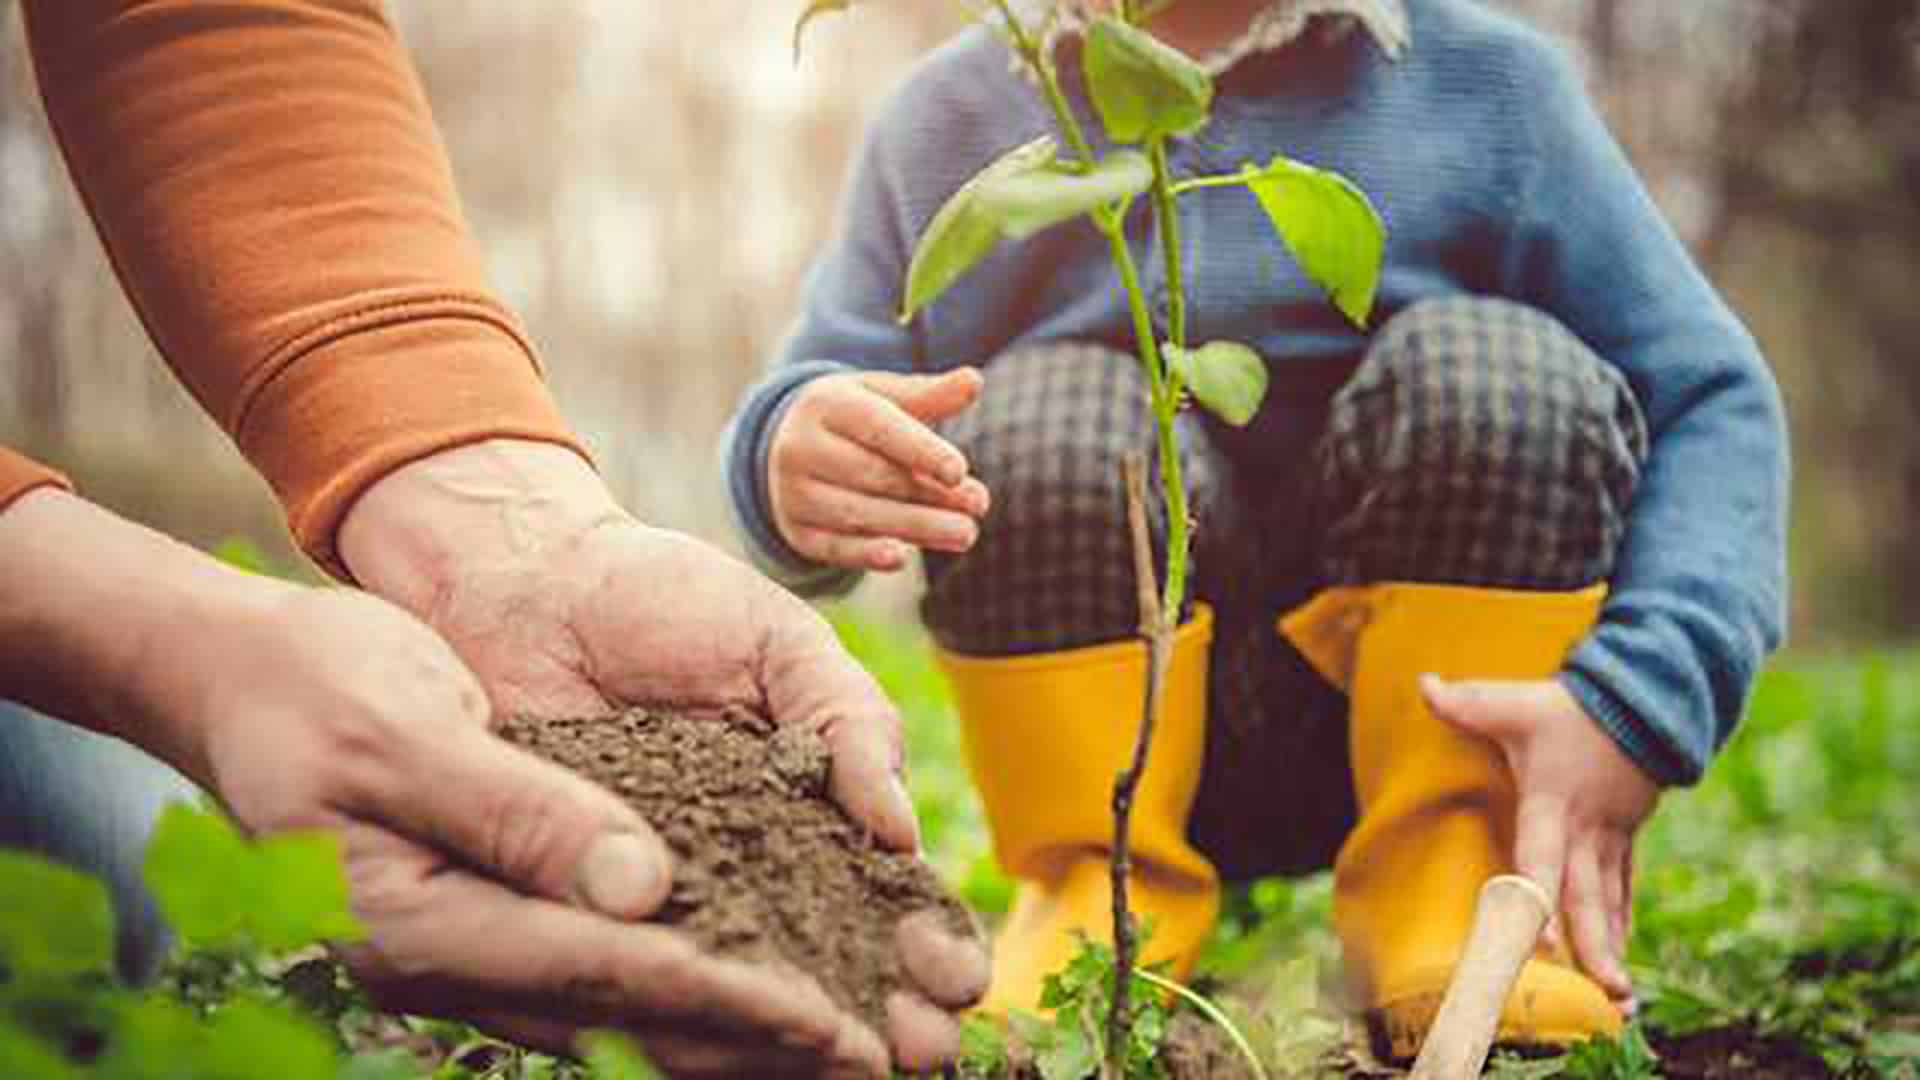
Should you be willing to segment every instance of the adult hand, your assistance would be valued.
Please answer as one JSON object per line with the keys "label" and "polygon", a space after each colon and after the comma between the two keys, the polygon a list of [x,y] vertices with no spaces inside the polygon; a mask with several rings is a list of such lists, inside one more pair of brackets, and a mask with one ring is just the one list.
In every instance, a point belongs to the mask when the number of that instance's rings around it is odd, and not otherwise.
{"label": "adult hand", "polygon": [[878,1039],[840,1014],[817,990],[748,966],[699,955],[679,934],[633,922],[652,911],[669,889],[668,856],[662,844],[626,804],[566,770],[511,748],[487,732],[491,711],[481,685],[440,638],[400,609],[363,593],[303,588],[241,573],[61,492],[27,495],[0,517],[0,691],[146,747],[216,794],[251,832],[327,828],[343,838],[353,904],[371,937],[348,951],[349,964],[379,999],[397,1007],[465,1017],[514,1038],[562,1049],[585,1024],[659,1035],[668,1055],[699,1052],[683,1033],[704,1032],[713,1043],[754,1049],[713,1060],[736,1071],[777,1075],[829,1061],[878,1072],[886,1058]]}
{"label": "adult hand", "polygon": [[[343,560],[363,585],[413,611],[438,631],[473,669],[496,711],[579,717],[630,703],[692,711],[746,708],[819,734],[832,753],[831,794],[845,809],[893,848],[910,851],[918,845],[912,808],[899,777],[901,750],[898,717],[878,686],[840,647],[829,626],[807,605],[740,563],[691,538],[641,525],[620,510],[591,469],[570,450],[502,439],[445,452],[396,471],[360,497],[339,535]],[[889,1004],[888,1042],[897,1065],[919,1070],[945,1063],[958,1053],[958,1026],[951,1011],[972,1003],[984,988],[986,964],[977,943],[953,941],[930,919],[909,920],[900,933],[903,967],[919,976],[920,994],[898,994]],[[654,1038],[646,1046],[668,1069],[694,1073],[737,1049],[728,1038],[704,1039],[681,1056],[675,1040]],[[838,1016],[843,1039],[874,1038],[853,1020]],[[837,1045],[826,1049],[870,1068],[879,1058],[844,1053]]]}
{"label": "adult hand", "polygon": [[1633,1010],[1633,989],[1624,961],[1630,926],[1634,837],[1657,803],[1660,789],[1585,712],[1563,685],[1553,680],[1506,682],[1447,682],[1428,675],[1421,688],[1436,715],[1499,746],[1513,772],[1519,797],[1514,858],[1517,869],[1548,891],[1560,913],[1548,934],[1558,936],[1564,923],[1580,966],[1627,1012]]}
{"label": "adult hand", "polygon": [[984,484],[969,476],[966,457],[929,426],[961,412],[977,399],[982,383],[978,370],[963,368],[936,376],[875,373],[829,375],[802,387],[771,437],[768,468],[769,501],[776,528],[794,551],[814,561],[847,568],[891,572],[907,566],[909,545],[958,554],[972,548],[990,500]]}

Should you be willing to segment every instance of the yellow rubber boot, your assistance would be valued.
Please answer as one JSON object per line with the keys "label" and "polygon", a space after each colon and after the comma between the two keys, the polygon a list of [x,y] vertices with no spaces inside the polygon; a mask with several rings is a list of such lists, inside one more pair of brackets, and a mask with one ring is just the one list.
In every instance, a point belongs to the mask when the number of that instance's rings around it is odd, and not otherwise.
{"label": "yellow rubber boot", "polygon": [[[1146,648],[1136,641],[1028,656],[988,659],[941,653],[962,724],[968,766],[984,803],[997,863],[1018,882],[1014,905],[994,945],[992,981],[981,1010],[1003,1017],[1009,1009],[1038,1011],[1044,977],[1063,968],[1078,949],[1076,931],[1110,944],[1112,915],[1108,862],[1112,836],[1111,789],[1115,775],[1130,761],[1145,693]],[[1154,926],[1140,962],[1169,962],[1174,976],[1184,979],[1218,912],[1218,878],[1212,866],[1186,839],[1186,824],[1198,786],[1204,748],[1210,613],[1201,608],[1177,635],[1151,752],[1132,810],[1130,904],[1137,918]]]}
{"label": "yellow rubber boot", "polygon": [[[1459,731],[1430,712],[1416,682],[1426,672],[1450,679],[1529,679],[1550,677],[1594,623],[1605,595],[1604,585],[1573,593],[1529,592],[1412,583],[1331,589],[1281,621],[1281,629],[1325,676],[1350,694],[1352,766],[1360,810],[1358,824],[1341,849],[1335,865],[1335,923],[1345,951],[1348,979],[1394,1059],[1414,1056],[1437,1009],[1470,928],[1477,892],[1487,877],[1513,872],[1512,849],[1517,799],[1509,769],[1494,744]],[[1523,970],[1501,1018],[1498,1040],[1515,1045],[1558,1046],[1621,1030],[1622,1018],[1601,989],[1573,966],[1569,957],[1543,948]]]}

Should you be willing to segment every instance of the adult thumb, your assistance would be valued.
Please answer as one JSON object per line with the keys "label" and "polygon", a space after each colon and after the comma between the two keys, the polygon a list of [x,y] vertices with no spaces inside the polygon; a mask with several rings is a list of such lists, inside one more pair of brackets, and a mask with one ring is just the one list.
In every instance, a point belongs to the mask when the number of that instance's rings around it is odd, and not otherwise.
{"label": "adult thumb", "polygon": [[889,373],[875,373],[865,377],[865,385],[892,401],[910,415],[924,423],[937,423],[967,409],[978,397],[985,381],[977,368],[964,367],[936,375],[901,375]]}
{"label": "adult thumb", "polygon": [[667,846],[638,813],[611,793],[563,767],[512,746],[488,732],[472,729],[446,740],[412,770],[402,791],[388,800],[389,827],[426,840],[525,893],[578,905],[614,918],[634,921],[654,913],[665,900],[672,885],[671,857]]}

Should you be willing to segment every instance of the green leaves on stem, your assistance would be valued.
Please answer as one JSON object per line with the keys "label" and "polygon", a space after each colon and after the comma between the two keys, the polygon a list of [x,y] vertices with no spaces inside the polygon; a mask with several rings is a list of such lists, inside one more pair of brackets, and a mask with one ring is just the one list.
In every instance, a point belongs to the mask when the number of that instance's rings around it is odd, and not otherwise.
{"label": "green leaves on stem", "polygon": [[1086,169],[1058,161],[1058,143],[1045,135],[1004,154],[955,193],[929,223],[909,267],[900,319],[907,322],[981,261],[1003,240],[1017,240],[1070,220],[1130,201],[1152,185],[1152,168],[1146,157],[1134,151],[1120,151]]}
{"label": "green leaves on stem", "polygon": [[1269,374],[1266,363],[1253,349],[1240,343],[1221,341],[1209,343],[1193,349],[1183,349],[1169,342],[1162,346],[1164,357],[1173,371],[1201,404],[1232,425],[1242,428],[1250,422],[1264,399],[1268,388]]}
{"label": "green leaves on stem", "polygon": [[1140,144],[1163,138],[1193,134],[1209,120],[1214,90],[1210,76],[1198,63],[1144,30],[1110,16],[1097,17],[1087,29],[1084,64],[1089,93],[1111,140],[1121,144]]}
{"label": "green leaves on stem", "polygon": [[1367,196],[1344,176],[1280,156],[1263,168],[1250,165],[1236,177],[1251,190],[1288,249],[1310,278],[1328,292],[1336,306],[1357,326],[1365,329],[1374,304],[1384,256],[1385,230],[1381,219]]}

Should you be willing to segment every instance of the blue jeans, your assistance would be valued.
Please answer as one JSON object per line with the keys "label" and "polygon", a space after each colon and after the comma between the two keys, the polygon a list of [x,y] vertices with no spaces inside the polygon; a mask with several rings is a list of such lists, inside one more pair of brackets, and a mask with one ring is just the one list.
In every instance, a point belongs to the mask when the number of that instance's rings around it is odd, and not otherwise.
{"label": "blue jeans", "polygon": [[165,952],[169,938],[151,896],[144,889],[141,872],[146,844],[157,817],[167,802],[198,799],[197,789],[169,767],[125,742],[89,732],[0,700],[0,847],[32,851],[102,879],[110,890],[118,919],[117,956],[122,975],[136,981],[151,976]]}

